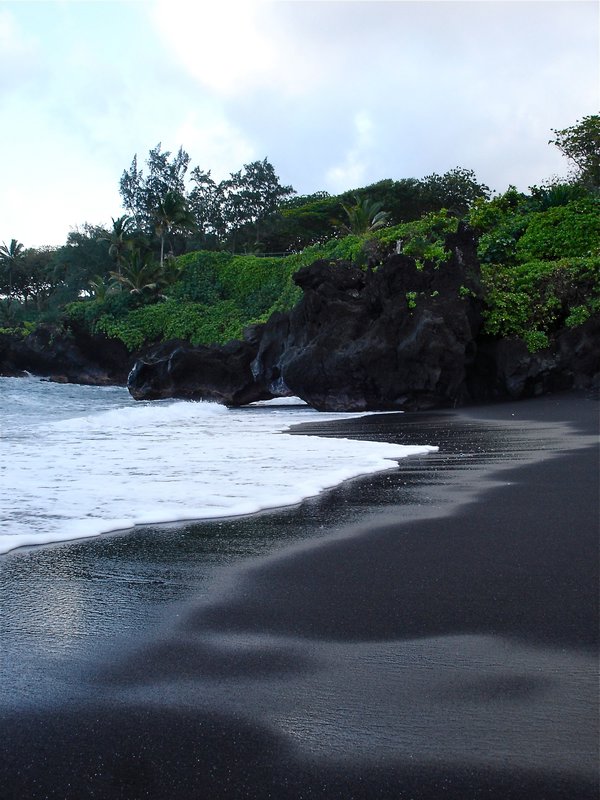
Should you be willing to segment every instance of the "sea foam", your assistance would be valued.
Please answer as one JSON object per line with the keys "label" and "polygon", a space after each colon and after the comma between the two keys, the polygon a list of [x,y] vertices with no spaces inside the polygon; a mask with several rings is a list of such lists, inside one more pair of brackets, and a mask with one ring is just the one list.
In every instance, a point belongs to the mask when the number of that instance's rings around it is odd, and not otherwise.
{"label": "sea foam", "polygon": [[[286,434],[285,430],[295,423],[338,419],[357,415],[325,414],[287,404],[231,410],[217,404],[179,401],[136,405],[121,388],[102,394],[97,387],[58,387],[37,381],[28,404],[7,413],[1,443],[0,554],[19,547],[83,538],[142,525],[252,514],[265,509],[296,504],[350,478],[397,467],[397,460],[411,454],[428,452],[437,448]],[[34,383],[26,380],[20,386],[0,378],[0,392],[10,388],[13,402]]]}

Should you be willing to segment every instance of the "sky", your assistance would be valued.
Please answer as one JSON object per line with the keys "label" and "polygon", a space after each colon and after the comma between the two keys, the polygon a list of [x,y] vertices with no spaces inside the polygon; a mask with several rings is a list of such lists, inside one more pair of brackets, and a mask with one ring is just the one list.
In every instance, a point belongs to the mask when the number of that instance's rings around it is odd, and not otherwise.
{"label": "sky", "polygon": [[325,190],[333,194],[384,179],[418,178],[460,167],[473,170],[478,179],[500,193],[513,184],[522,190],[568,172],[568,162],[549,141],[553,132],[600,110],[599,2],[591,0],[188,0],[0,0],[0,243],[16,239],[28,247],[63,245],[69,232],[82,224],[107,225],[123,213],[118,181],[136,153],[141,165],[155,144],[173,152],[182,145],[196,165],[219,181],[251,161],[268,158],[282,181],[304,194]]}

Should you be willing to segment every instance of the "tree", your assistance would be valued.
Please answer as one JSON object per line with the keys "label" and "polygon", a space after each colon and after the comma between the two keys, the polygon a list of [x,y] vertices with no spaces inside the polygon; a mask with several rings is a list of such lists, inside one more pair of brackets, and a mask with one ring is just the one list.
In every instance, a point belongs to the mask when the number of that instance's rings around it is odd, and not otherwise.
{"label": "tree", "polygon": [[361,235],[372,232],[381,228],[387,224],[389,217],[389,213],[382,210],[382,203],[373,201],[368,198],[361,199],[355,195],[355,204],[352,206],[342,206],[347,217],[347,221],[339,225],[340,229],[346,233]]}
{"label": "tree", "polygon": [[0,248],[0,258],[1,278],[0,290],[9,297],[13,297],[16,286],[19,280],[19,274],[22,269],[24,257],[24,245],[13,238],[8,246],[4,242]]}
{"label": "tree", "polygon": [[219,242],[223,245],[227,242],[230,249],[235,251],[240,238],[245,244],[259,245],[265,233],[265,224],[277,211],[281,203],[296,192],[292,187],[282,185],[272,166],[266,158],[245,165],[239,170],[217,184],[211,177],[211,173],[195,168],[190,175],[194,185],[189,196],[189,207],[194,216],[203,244]]}
{"label": "tree", "polygon": [[[174,157],[169,151],[162,152],[160,143],[148,153],[146,172],[138,166],[137,154],[133,158],[130,168],[122,173],[119,187],[123,205],[139,230],[148,235],[156,235],[161,261],[164,261],[164,248],[167,235],[175,233],[188,234],[192,232],[198,234],[201,245],[223,246],[228,244],[235,252],[237,242],[240,238],[247,243],[251,236],[254,245],[259,245],[263,236],[265,222],[275,214],[280,203],[296,192],[292,187],[282,185],[267,158],[244,165],[242,169],[217,184],[211,177],[211,173],[196,167],[190,173],[192,187],[189,193],[185,184],[191,157],[181,148]],[[173,217],[174,206],[179,208]]]}
{"label": "tree", "polygon": [[557,146],[564,156],[574,163],[575,167],[573,177],[576,181],[593,190],[600,190],[600,115],[590,115],[576,122],[573,126],[561,130],[551,129],[557,138],[549,140],[549,143]]}
{"label": "tree", "polygon": [[25,248],[22,244],[13,239],[8,246],[4,243],[0,248],[0,293],[6,296],[12,302],[12,306],[22,306],[25,310],[29,305],[31,300],[35,299],[38,311],[47,305],[48,299],[55,287],[56,282],[53,275],[53,260],[56,251],[52,248]]}
{"label": "tree", "polygon": [[327,192],[317,192],[310,195],[298,196],[285,199],[279,203],[277,212],[270,217],[268,227],[263,225],[263,241],[267,250],[280,253],[300,250],[309,245],[335,238],[336,230],[332,220],[340,217],[343,212],[340,196],[331,197]]}
{"label": "tree", "polygon": [[120,192],[124,206],[135,221],[137,227],[146,233],[154,233],[156,211],[168,193],[175,193],[185,197],[186,192],[185,179],[191,158],[181,147],[172,159],[170,151],[161,152],[161,142],[154,149],[150,150],[146,163],[149,172],[145,176],[143,170],[138,168],[137,155],[134,156],[130,169],[123,172],[120,182]]}
{"label": "tree", "polygon": [[472,170],[457,167],[441,175],[434,173],[425,177],[420,181],[421,213],[440,210],[444,207],[458,216],[466,214],[478,197],[489,198],[490,194],[489,187],[477,181],[475,174]]}
{"label": "tree", "polygon": [[70,299],[76,299],[82,291],[88,291],[89,282],[98,275],[107,276],[114,264],[109,252],[110,233],[103,227],[86,223],[69,232],[66,244],[56,250],[53,259],[53,282],[66,303]]}
{"label": "tree", "polygon": [[194,218],[183,195],[174,191],[168,191],[161,200],[154,212],[155,232],[160,241],[160,261],[161,269],[164,265],[164,248],[166,236],[172,232],[188,232],[194,228],[195,224]]}
{"label": "tree", "polygon": [[147,295],[155,297],[160,295],[160,291],[164,284],[164,276],[162,266],[155,261],[151,253],[136,248],[131,252],[123,263],[120,272],[113,271],[109,274],[115,283],[133,295]]}
{"label": "tree", "polygon": [[22,270],[22,282],[20,286],[20,293],[26,307],[30,299],[35,299],[37,311],[41,311],[48,307],[56,287],[53,271],[53,262],[56,249],[47,247],[45,248],[29,248],[24,251]]}
{"label": "tree", "polygon": [[266,158],[262,161],[255,161],[245,165],[242,174],[238,173],[238,189],[247,223],[253,225],[255,232],[255,244],[260,243],[261,228],[266,219],[275,212],[282,201],[296,193],[292,186],[281,185],[273,167]]}
{"label": "tree", "polygon": [[132,248],[134,240],[135,228],[135,222],[132,216],[127,215],[123,215],[116,219],[112,218],[113,227],[107,236],[101,239],[109,244],[108,252],[110,257],[117,263],[119,269],[126,252]]}
{"label": "tree", "polygon": [[204,249],[211,244],[217,244],[219,239],[225,238],[225,222],[223,216],[224,201],[222,187],[211,178],[211,171],[206,172],[197,167],[191,171],[191,178],[193,186],[189,194],[188,201],[189,208],[194,218],[196,231],[199,235],[201,244]]}

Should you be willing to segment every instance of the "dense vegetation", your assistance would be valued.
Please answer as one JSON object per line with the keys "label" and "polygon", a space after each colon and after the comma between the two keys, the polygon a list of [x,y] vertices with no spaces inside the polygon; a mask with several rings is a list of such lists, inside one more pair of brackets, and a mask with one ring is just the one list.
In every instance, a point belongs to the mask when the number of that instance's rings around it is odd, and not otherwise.
{"label": "dense vegetation", "polygon": [[199,167],[189,171],[190,157],[182,150],[173,156],[158,146],[148,154],[145,173],[135,159],[120,180],[121,195],[128,214],[113,220],[112,230],[87,224],[71,232],[64,247],[28,250],[15,240],[0,247],[0,329],[28,333],[40,322],[100,333],[122,340],[131,351],[151,342],[180,337],[195,343],[221,342],[240,336],[245,325],[266,320],[273,311],[291,308],[300,295],[291,277],[298,268],[319,259],[343,259],[373,270],[385,255],[395,249],[442,269],[447,257],[443,241],[462,218],[477,231],[487,305],[485,331],[492,336],[521,336],[532,350],[546,346],[553,331],[563,326],[579,325],[600,308],[600,117],[593,115],[554,135],[551,143],[559,147],[575,168],[568,181],[553,181],[522,194],[513,187],[493,198],[470,170],[458,169],[420,179],[387,180],[333,197],[324,192],[299,197],[279,180],[267,159],[251,163],[218,184]]}

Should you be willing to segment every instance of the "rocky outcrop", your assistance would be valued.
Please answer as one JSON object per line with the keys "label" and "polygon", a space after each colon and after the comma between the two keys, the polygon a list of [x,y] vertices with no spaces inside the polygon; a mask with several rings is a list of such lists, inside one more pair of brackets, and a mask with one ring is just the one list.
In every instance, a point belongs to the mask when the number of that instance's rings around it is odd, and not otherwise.
{"label": "rocky outcrop", "polygon": [[206,400],[231,405],[242,405],[255,401],[272,397],[271,393],[253,377],[251,366],[256,354],[256,347],[245,341],[233,341],[222,347],[214,346],[192,346],[186,341],[171,341],[159,346],[145,357],[136,362],[129,376],[128,389],[135,399],[153,400],[171,397],[192,400]]}
{"label": "rocky outcrop", "polygon": [[473,383],[471,394],[477,399],[526,398],[568,389],[587,389],[600,387],[600,314],[596,314],[584,323],[573,328],[565,328],[554,334],[550,347],[531,353],[521,339],[509,338],[479,343],[477,362],[473,371]]}
{"label": "rocky outcrop", "polygon": [[36,330],[24,338],[0,333],[0,376],[21,376],[25,371],[44,376],[56,381],[94,385],[125,384],[131,364],[132,358],[122,343],[102,336],[91,336],[84,331],[70,332],[60,332],[50,326],[39,326]]}
{"label": "rocky outcrop", "polygon": [[446,241],[452,258],[439,269],[429,262],[422,267],[414,260],[402,255],[391,255],[377,269],[364,271],[345,263],[320,261],[299,271],[294,279],[303,290],[303,298],[289,314],[275,314],[266,324],[247,330],[245,341],[219,347],[195,347],[181,342],[168,343],[135,364],[127,385],[137,399],[171,396],[210,399],[236,406],[251,400],[296,394],[318,410],[412,409],[461,404],[468,399],[467,374],[476,354],[475,340],[481,324],[481,294],[474,239],[470,231],[463,227]]}
{"label": "rocky outcrop", "polygon": [[474,341],[481,323],[478,274],[472,239],[464,233],[448,242],[453,253],[451,261],[439,269],[428,263],[420,270],[414,260],[402,255],[392,255],[377,270],[364,272],[347,264],[317,263],[300,271],[294,278],[304,291],[303,300],[290,312],[288,322],[276,320],[264,330],[253,370],[275,395],[285,389],[320,410],[344,410],[421,408],[462,403],[466,398],[466,371],[475,354]]}

